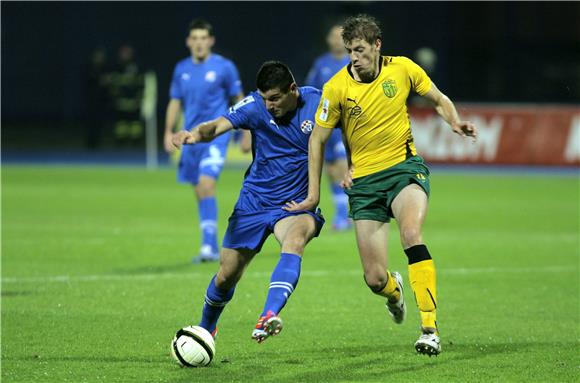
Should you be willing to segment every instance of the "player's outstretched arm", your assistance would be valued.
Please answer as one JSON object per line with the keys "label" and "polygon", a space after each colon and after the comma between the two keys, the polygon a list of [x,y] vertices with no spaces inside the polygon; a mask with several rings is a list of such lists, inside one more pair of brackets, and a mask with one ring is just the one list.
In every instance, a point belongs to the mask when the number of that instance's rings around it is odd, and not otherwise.
{"label": "player's outstretched arm", "polygon": [[292,201],[287,203],[284,209],[288,211],[307,210],[314,210],[318,205],[320,198],[320,182],[322,170],[325,144],[332,132],[332,129],[322,128],[316,123],[309,140],[309,154],[308,159],[309,181],[308,194],[306,199],[299,203]]}
{"label": "player's outstretched arm", "polygon": [[212,140],[216,137],[224,133],[233,128],[233,126],[230,121],[223,117],[220,117],[214,120],[202,123],[196,126],[190,131],[182,130],[176,133],[172,137],[172,145],[178,149],[183,145],[190,145],[202,142],[208,142]]}
{"label": "player's outstretched arm", "polygon": [[464,137],[472,137],[475,143],[477,136],[477,129],[473,123],[469,121],[461,121],[459,117],[456,109],[452,101],[435,86],[433,83],[431,89],[423,96],[433,104],[437,112],[451,127],[454,132]]}
{"label": "player's outstretched arm", "polygon": [[208,142],[212,140],[218,136],[232,129],[233,125],[229,120],[224,117],[219,117],[217,119],[205,122],[198,125],[191,130],[192,134],[196,135],[197,141],[193,142],[188,142],[186,143],[204,142]]}

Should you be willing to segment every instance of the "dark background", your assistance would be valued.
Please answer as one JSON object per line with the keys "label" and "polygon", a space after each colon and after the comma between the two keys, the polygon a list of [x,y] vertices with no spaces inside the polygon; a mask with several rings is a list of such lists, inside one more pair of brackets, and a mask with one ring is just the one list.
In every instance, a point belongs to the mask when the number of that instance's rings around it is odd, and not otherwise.
{"label": "dark background", "polygon": [[159,130],[162,129],[170,77],[175,63],[190,54],[184,45],[188,22],[195,17],[204,17],[214,25],[216,37],[214,51],[232,59],[238,66],[246,93],[254,88],[254,76],[259,64],[268,59],[279,59],[290,65],[299,83],[303,80],[314,58],[325,51],[324,35],[333,21],[361,12],[372,14],[383,24],[383,54],[413,56],[414,50],[424,46],[432,47],[438,54],[437,72],[433,76],[439,87],[455,101],[468,102],[580,103],[580,3],[472,2],[215,2],[145,2],[110,3],[96,2],[2,2],[2,38],[1,57],[3,146],[8,149],[22,138],[22,132],[34,130],[41,135],[47,133],[46,145],[60,145],[54,137],[62,137],[67,142],[78,138],[81,146],[86,112],[84,90],[88,58],[94,47],[103,46],[114,61],[119,45],[130,42],[135,48],[140,66],[157,72]]}

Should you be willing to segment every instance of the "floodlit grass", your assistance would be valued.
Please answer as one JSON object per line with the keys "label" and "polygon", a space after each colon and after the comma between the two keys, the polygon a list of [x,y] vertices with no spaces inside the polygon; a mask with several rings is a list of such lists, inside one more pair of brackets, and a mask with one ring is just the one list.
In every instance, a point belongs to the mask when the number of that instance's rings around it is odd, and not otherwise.
{"label": "floodlit grass", "polygon": [[[272,237],[253,262],[221,318],[216,357],[209,368],[182,369],[169,358],[169,344],[177,328],[199,321],[205,288],[217,264],[191,265],[190,260],[199,247],[198,218],[191,188],[176,184],[172,168],[151,172],[138,168],[4,166],[2,172],[2,382],[379,382],[578,381],[580,370],[578,339],[579,307],[579,179],[573,177],[432,173],[432,196],[424,236],[438,267],[439,321],[444,352],[437,358],[416,355],[412,345],[419,334],[418,314],[407,282],[408,320],[398,327],[389,320],[382,299],[371,294],[364,284],[353,232],[333,233],[329,224],[307,248],[299,286],[282,314],[286,326],[281,334],[259,346],[249,339],[267,292],[270,273],[277,261],[278,247]],[[219,228],[222,235],[242,182],[242,170],[225,170],[219,184]],[[390,268],[408,274],[395,223],[391,224]],[[322,208],[330,223],[333,211],[325,185]]]}

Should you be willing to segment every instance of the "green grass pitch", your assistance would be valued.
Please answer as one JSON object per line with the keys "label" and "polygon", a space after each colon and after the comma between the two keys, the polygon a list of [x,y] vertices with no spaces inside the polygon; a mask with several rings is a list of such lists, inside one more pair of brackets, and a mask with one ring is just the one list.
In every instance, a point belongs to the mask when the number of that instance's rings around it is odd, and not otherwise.
{"label": "green grass pitch", "polygon": [[[173,168],[149,172],[141,168],[4,166],[2,170],[2,372],[2,382],[493,382],[522,381],[549,382],[578,381],[580,376],[579,339],[579,178],[510,173],[501,175],[432,173],[432,196],[424,236],[438,267],[439,321],[444,352],[437,358],[416,355],[412,345],[418,336],[418,315],[408,283],[406,261],[400,245],[396,224],[392,223],[389,250],[390,268],[404,273],[409,315],[403,326],[394,325],[388,317],[382,299],[370,293],[364,284],[353,232],[333,233],[329,226],[307,247],[300,284],[282,314],[286,326],[280,335],[260,345],[251,342],[250,335],[266,296],[270,273],[277,261],[278,247],[271,237],[260,255],[254,260],[221,318],[216,357],[209,368],[181,369],[169,356],[169,343],[177,328],[199,321],[204,291],[217,266],[189,264],[199,245],[196,210],[191,188],[176,184]],[[242,170],[225,170],[219,184],[220,237],[241,185]],[[330,223],[332,212],[328,190],[324,184],[322,207]]]}

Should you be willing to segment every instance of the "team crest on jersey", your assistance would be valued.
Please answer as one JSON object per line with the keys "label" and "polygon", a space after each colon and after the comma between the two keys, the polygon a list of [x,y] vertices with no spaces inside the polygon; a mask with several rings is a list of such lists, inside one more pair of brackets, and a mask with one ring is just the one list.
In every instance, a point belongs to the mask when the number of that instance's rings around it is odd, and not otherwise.
{"label": "team crest on jersey", "polygon": [[208,71],[205,75],[205,81],[210,82],[215,82],[215,81],[217,77],[217,73],[214,71]]}
{"label": "team crest on jersey", "polygon": [[382,84],[383,91],[386,96],[390,98],[392,98],[396,95],[397,91],[397,89],[395,81],[390,79],[385,81]]}
{"label": "team crest on jersey", "polygon": [[308,120],[304,120],[301,125],[301,129],[304,134],[307,134],[311,132],[313,128],[314,125],[312,121]]}

